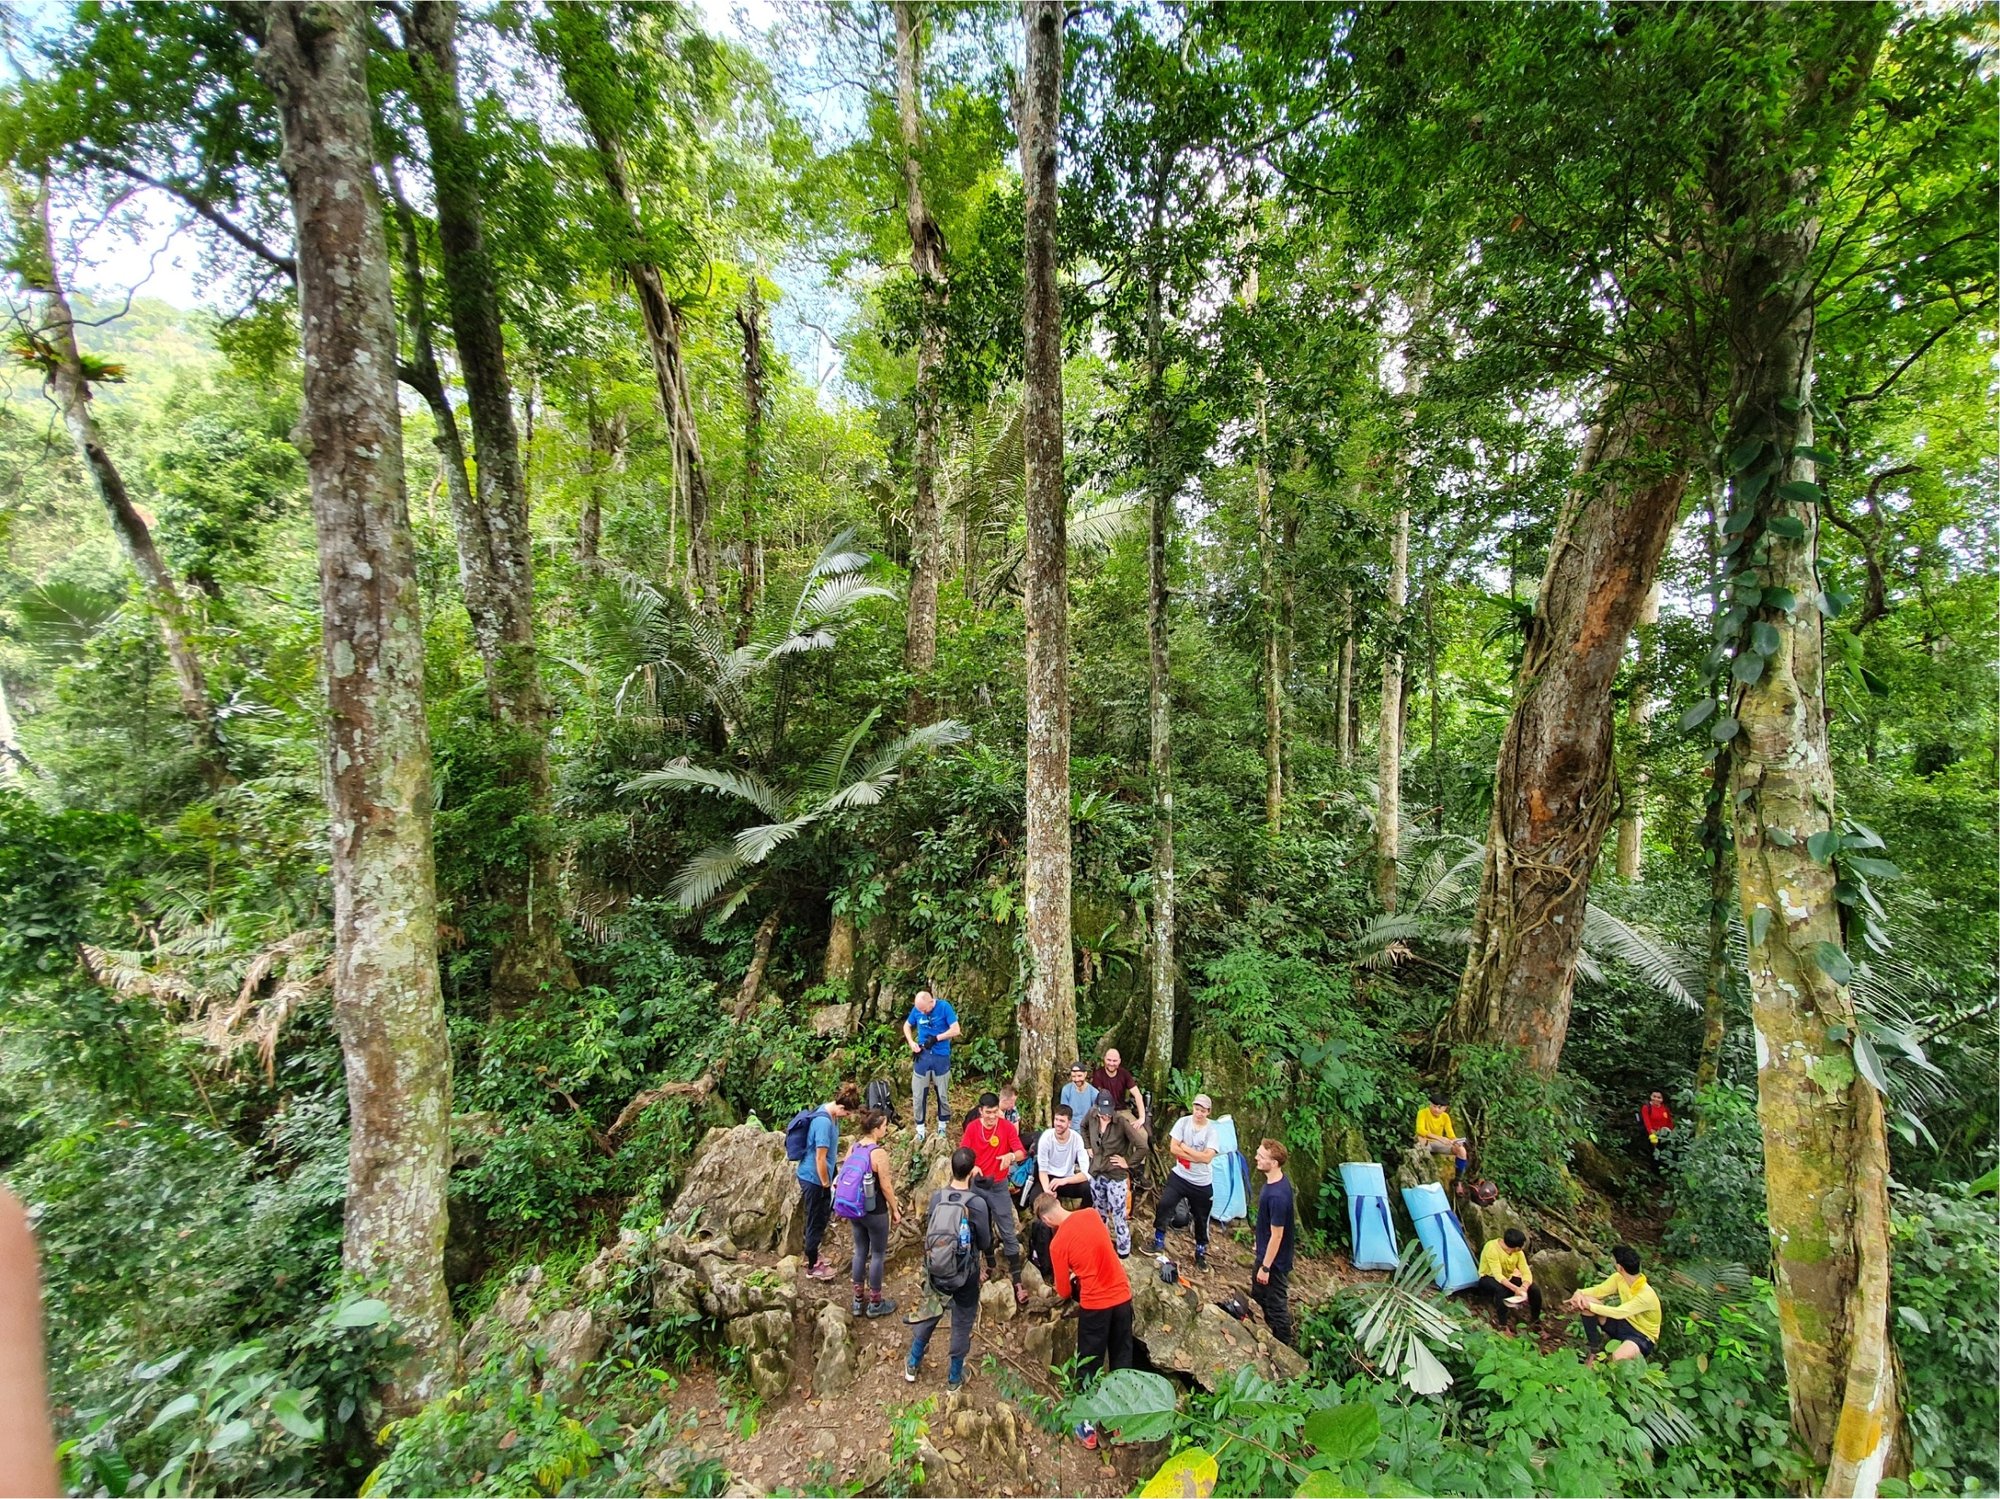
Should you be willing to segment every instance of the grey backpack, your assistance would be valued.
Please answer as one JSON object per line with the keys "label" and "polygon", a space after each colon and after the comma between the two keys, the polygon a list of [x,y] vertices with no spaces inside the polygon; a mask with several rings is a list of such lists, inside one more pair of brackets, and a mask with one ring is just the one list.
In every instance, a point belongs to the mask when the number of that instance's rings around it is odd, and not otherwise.
{"label": "grey backpack", "polygon": [[969,1191],[946,1189],[936,1194],[929,1212],[924,1238],[925,1267],[932,1285],[939,1293],[950,1294],[963,1289],[973,1278],[975,1263],[969,1205],[972,1199]]}

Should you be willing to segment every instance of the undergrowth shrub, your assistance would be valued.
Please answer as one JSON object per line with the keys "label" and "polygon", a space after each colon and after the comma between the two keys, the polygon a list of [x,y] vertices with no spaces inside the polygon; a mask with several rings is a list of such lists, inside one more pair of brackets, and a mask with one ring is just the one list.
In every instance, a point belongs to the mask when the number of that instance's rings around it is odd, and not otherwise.
{"label": "undergrowth shrub", "polygon": [[1992,1493],[2000,1487],[1994,1435],[2000,1428],[2000,1345],[1996,1345],[1992,1310],[2000,1300],[2000,1223],[1993,1198],[1959,1190],[1937,1193],[1903,1192],[1895,1198],[1893,1271],[1896,1308],[1891,1330],[1903,1364],[1905,1413],[1914,1466],[1927,1473],[1956,1475],[1966,1492]]}
{"label": "undergrowth shrub", "polygon": [[1699,1093],[1677,1128],[1662,1138],[1657,1157],[1668,1182],[1664,1200],[1670,1214],[1661,1245],[1673,1257],[1728,1260],[1761,1272],[1770,1263],[1761,1133],[1752,1089],[1720,1083]]}

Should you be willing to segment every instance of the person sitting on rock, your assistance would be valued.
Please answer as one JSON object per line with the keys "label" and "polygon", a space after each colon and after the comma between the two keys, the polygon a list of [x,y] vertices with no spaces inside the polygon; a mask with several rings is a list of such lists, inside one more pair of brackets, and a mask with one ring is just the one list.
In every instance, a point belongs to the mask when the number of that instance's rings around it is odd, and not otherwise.
{"label": "person sitting on rock", "polygon": [[[1023,1210],[1027,1208],[1035,1192],[1033,1160],[1031,1156],[1015,1164],[1009,1174],[1009,1186]],[[1020,1126],[1017,1085],[1010,1081],[1002,1084],[998,1091],[1001,1117],[1014,1126],[1018,1133]]]}
{"label": "person sitting on rock", "polygon": [[902,1028],[913,1059],[912,1089],[915,1136],[920,1145],[926,1137],[927,1098],[934,1090],[937,1102],[937,1128],[941,1137],[946,1136],[949,1119],[948,1087],[952,1040],[961,1038],[961,1028],[954,1008],[927,989],[918,992]]}
{"label": "person sitting on rock", "polygon": [[1674,1119],[1660,1090],[1654,1090],[1640,1112],[1641,1123],[1647,1132],[1649,1144],[1657,1149],[1663,1137],[1674,1129]]}
{"label": "person sitting on rock", "polygon": [[[1039,1194],[1033,1207],[1039,1223],[1050,1232],[1051,1285],[1057,1297],[1079,1303],[1076,1376],[1079,1387],[1105,1369],[1131,1369],[1134,1365],[1133,1299],[1130,1283],[1102,1219],[1094,1212],[1070,1212],[1053,1193]],[[1087,1421],[1075,1433],[1087,1449],[1098,1447],[1097,1430]]]}
{"label": "person sitting on rock", "polygon": [[1114,1111],[1112,1097],[1107,1093],[1096,1093],[1093,1110],[1083,1124],[1084,1143],[1092,1165],[1091,1188],[1092,1203],[1107,1225],[1120,1258],[1128,1257],[1132,1248],[1129,1220],[1131,1171],[1141,1152],[1137,1128],[1129,1114]]}
{"label": "person sitting on rock", "polygon": [[1535,1284],[1526,1256],[1527,1233],[1517,1227],[1509,1227],[1501,1237],[1488,1240],[1482,1248],[1477,1268],[1480,1278],[1475,1290],[1491,1297],[1500,1328],[1511,1335],[1513,1319],[1524,1311],[1530,1322],[1539,1324],[1542,1308],[1542,1292]]}
{"label": "person sitting on rock", "polygon": [[978,1313],[981,1284],[980,1261],[992,1252],[993,1239],[989,1203],[974,1187],[978,1158],[968,1146],[955,1149],[949,1161],[950,1182],[932,1193],[927,1203],[921,1272],[928,1292],[924,1306],[910,1317],[913,1329],[903,1377],[914,1384],[927,1346],[948,1306],[951,1319],[947,1389],[954,1392],[963,1386],[965,1363]]}
{"label": "person sitting on rock", "polygon": [[[1058,1105],[1054,1112],[1052,1125],[1039,1136],[1036,1152],[1036,1185],[1039,1193],[1055,1195],[1067,1205],[1088,1206],[1090,1201],[1090,1158],[1080,1134],[1072,1127],[1071,1110],[1065,1105]],[[1050,1274],[1046,1230],[1038,1221],[1030,1235],[1029,1258],[1045,1276]]]}
{"label": "person sitting on rock", "polygon": [[858,1137],[850,1149],[850,1161],[855,1153],[867,1152],[868,1162],[865,1186],[866,1212],[849,1220],[853,1241],[851,1264],[852,1295],[851,1314],[877,1318],[895,1311],[896,1302],[883,1296],[883,1279],[890,1231],[903,1220],[893,1181],[890,1154],[881,1141],[888,1124],[886,1113],[871,1110],[862,1112],[857,1121]]}
{"label": "person sitting on rock", "polygon": [[[1004,1249],[1018,1305],[1025,1305],[1028,1298],[1022,1279],[1022,1257],[1016,1212],[1009,1194],[1008,1182],[1011,1168],[1028,1157],[1016,1127],[1001,1116],[998,1095],[990,1092],[980,1095],[976,1116],[969,1120],[960,1143],[974,1151],[978,1167],[972,1188],[987,1202],[995,1235]],[[989,1270],[993,1269],[993,1249],[989,1246],[986,1255]]]}
{"label": "person sitting on rock", "polygon": [[804,1214],[804,1255],[809,1278],[828,1281],[836,1277],[837,1269],[823,1258],[820,1251],[832,1216],[832,1183],[839,1152],[839,1119],[859,1109],[861,1100],[859,1087],[850,1081],[842,1085],[834,1098],[814,1113],[808,1129],[806,1154],[796,1168]]}
{"label": "person sitting on rock", "polygon": [[[1626,1361],[1649,1356],[1655,1351],[1664,1315],[1659,1297],[1642,1272],[1640,1255],[1631,1246],[1622,1244],[1613,1248],[1614,1274],[1599,1285],[1578,1290],[1568,1301],[1568,1307],[1583,1314],[1584,1330],[1593,1360],[1601,1354],[1608,1338],[1612,1361]],[[1617,1302],[1605,1300],[1615,1294]]]}
{"label": "person sitting on rock", "polygon": [[1219,1152],[1210,1113],[1213,1101],[1203,1092],[1192,1099],[1191,1114],[1176,1121],[1170,1133],[1169,1146],[1174,1160],[1155,1211],[1153,1245],[1154,1253],[1165,1252],[1165,1234],[1176,1205],[1185,1199],[1191,1210],[1196,1269],[1206,1270],[1210,1219],[1214,1196],[1212,1164]]}
{"label": "person sitting on rock", "polygon": [[1463,1195],[1465,1188],[1464,1179],[1468,1164],[1466,1140],[1458,1135],[1448,1108],[1446,1094],[1433,1090],[1428,1096],[1428,1103],[1418,1109],[1415,1124],[1417,1146],[1434,1155],[1449,1155],[1453,1157],[1457,1194]]}

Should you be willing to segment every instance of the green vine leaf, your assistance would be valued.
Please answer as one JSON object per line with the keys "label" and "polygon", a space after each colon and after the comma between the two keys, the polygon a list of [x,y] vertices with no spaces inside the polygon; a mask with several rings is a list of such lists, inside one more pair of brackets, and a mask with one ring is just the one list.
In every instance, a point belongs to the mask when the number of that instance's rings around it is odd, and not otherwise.
{"label": "green vine leaf", "polygon": [[1822,941],[1814,948],[1814,958],[1820,970],[1836,983],[1844,985],[1851,981],[1853,974],[1852,963],[1847,954],[1838,944],[1830,941]]}
{"label": "green vine leaf", "polygon": [[1829,863],[1835,853],[1839,851],[1841,844],[1840,834],[1833,830],[1827,829],[1811,834],[1807,841],[1808,854],[1816,861],[1822,863]]}
{"label": "green vine leaf", "polygon": [[1678,727],[1683,732],[1693,730],[1713,716],[1717,709],[1717,703],[1712,699],[1705,699],[1698,702],[1681,717]]}
{"label": "green vine leaf", "polygon": [[1752,652],[1742,654],[1736,657],[1732,664],[1731,675],[1736,682],[1750,687],[1760,680],[1764,672],[1766,663],[1764,656]]}
{"label": "green vine leaf", "polygon": [[1777,627],[1768,622],[1760,621],[1753,626],[1752,635],[1752,647],[1761,656],[1772,656],[1778,651],[1782,643],[1782,637]]}
{"label": "green vine leaf", "polygon": [[1785,516],[1772,516],[1766,526],[1771,534],[1790,540],[1802,540],[1805,535],[1805,527],[1802,521],[1795,517]]}
{"label": "green vine leaf", "polygon": [[1817,505],[1824,502],[1825,496],[1819,485],[1811,480],[1791,480],[1779,486],[1777,493],[1780,499],[1790,503]]}

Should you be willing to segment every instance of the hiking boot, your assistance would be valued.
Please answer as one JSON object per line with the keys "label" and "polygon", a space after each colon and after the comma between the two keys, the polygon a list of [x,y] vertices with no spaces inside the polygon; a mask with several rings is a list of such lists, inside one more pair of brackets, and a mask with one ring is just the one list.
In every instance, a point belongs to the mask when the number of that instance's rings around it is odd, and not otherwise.
{"label": "hiking boot", "polygon": [[1099,1435],[1093,1424],[1088,1422],[1082,1422],[1075,1429],[1075,1435],[1084,1448],[1089,1451],[1096,1451],[1099,1447]]}
{"label": "hiking boot", "polygon": [[1205,1249],[1197,1247],[1195,1253],[1195,1268],[1199,1271],[1205,1272],[1208,1267],[1208,1256]]}
{"label": "hiking boot", "polygon": [[807,1271],[808,1278],[818,1281],[828,1281],[836,1278],[837,1272],[834,1266],[820,1258]]}
{"label": "hiking boot", "polygon": [[893,1299],[877,1295],[868,1301],[865,1308],[865,1315],[869,1318],[878,1318],[888,1316],[896,1310],[898,1303]]}
{"label": "hiking boot", "polygon": [[1167,1247],[1164,1233],[1156,1231],[1153,1236],[1152,1252],[1156,1254],[1163,1253]]}

